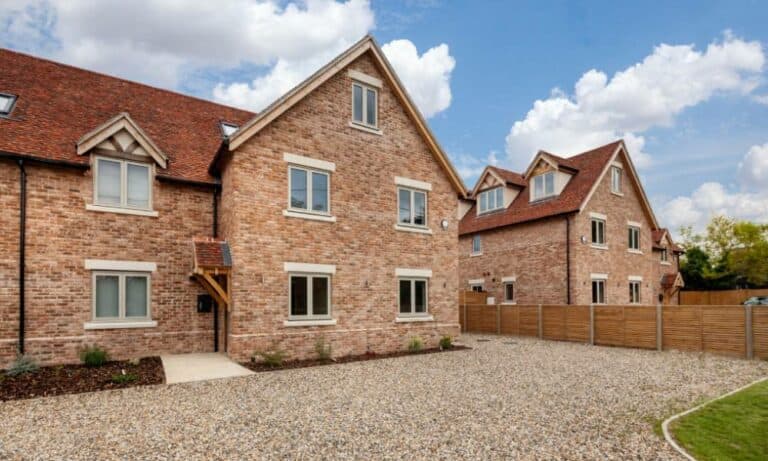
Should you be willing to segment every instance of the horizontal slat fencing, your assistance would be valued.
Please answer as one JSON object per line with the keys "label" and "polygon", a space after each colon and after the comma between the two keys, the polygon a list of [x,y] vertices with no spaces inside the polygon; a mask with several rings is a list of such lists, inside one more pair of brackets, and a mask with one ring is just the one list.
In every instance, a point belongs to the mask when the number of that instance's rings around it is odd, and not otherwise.
{"label": "horizontal slat fencing", "polygon": [[698,351],[740,357],[751,357],[768,359],[768,306],[736,306],[732,305],[714,306],[621,306],[601,305],[597,306],[557,305],[505,305],[465,304],[460,306],[462,330],[466,332],[538,337],[544,339],[588,343],[599,345],[651,349]]}
{"label": "horizontal slat fencing", "polygon": [[754,296],[768,296],[768,289],[740,289],[736,290],[699,291],[680,291],[680,305],[740,305],[747,299]]}

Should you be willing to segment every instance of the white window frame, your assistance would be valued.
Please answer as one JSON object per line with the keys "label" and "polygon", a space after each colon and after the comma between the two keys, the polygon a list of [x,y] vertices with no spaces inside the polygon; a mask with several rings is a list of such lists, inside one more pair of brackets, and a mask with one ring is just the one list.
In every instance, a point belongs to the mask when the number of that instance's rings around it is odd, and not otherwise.
{"label": "white window frame", "polygon": [[[379,96],[379,91],[376,87],[357,81],[353,81],[351,93],[351,123],[371,129],[378,130]],[[375,96],[375,101],[376,107],[374,111],[374,123],[370,124],[366,122],[367,114],[367,91],[373,91]],[[362,121],[355,120],[355,110],[354,91],[356,86],[362,88]]]}
{"label": "white window frame", "polygon": [[[594,217],[594,216],[590,218],[590,242],[593,247],[603,248],[607,247],[607,220],[601,217]],[[596,225],[598,226],[597,232],[598,238],[600,235],[600,225],[602,225],[602,241],[595,241],[595,233],[592,228]]]}
{"label": "white window frame", "polygon": [[[288,274],[288,318],[289,322],[293,321],[332,320],[332,278],[330,274],[326,273],[290,272]],[[292,309],[291,282],[294,277],[303,277],[307,279],[307,315],[292,315]],[[314,306],[312,288],[312,280],[316,278],[323,278],[327,280],[328,286],[327,301],[328,313],[323,315],[313,315]]]}
{"label": "white window frame", "polygon": [[[505,304],[511,304],[516,303],[516,281],[507,280],[509,281],[504,281],[502,285],[503,289],[503,298]],[[507,296],[507,286],[511,286],[513,291],[513,296],[511,300]]]}
{"label": "white window frame", "polygon": [[[633,252],[641,252],[640,247],[640,241],[641,227],[634,225],[628,225],[628,251]],[[633,243],[635,244],[633,247]]]}
{"label": "white window frame", "polygon": [[[152,164],[138,162],[117,158],[102,156],[94,156],[93,204],[100,207],[153,212],[153,193],[154,171],[154,165]],[[99,176],[99,165],[100,161],[108,161],[120,164],[120,204],[108,203],[101,203],[98,196]],[[128,205],[127,177],[128,165],[133,165],[143,167],[147,169],[149,191],[148,192],[148,205],[146,208],[142,207],[137,207]]]}
{"label": "white window frame", "polygon": [[17,96],[12,94],[4,93],[0,93],[0,97],[8,101],[5,109],[0,110],[0,117],[8,117],[12,112],[14,107],[17,100]]}
{"label": "white window frame", "polygon": [[[537,175],[532,178],[532,183],[531,193],[532,201],[539,200],[551,197],[556,195],[555,172],[553,171],[549,171],[544,173]],[[551,177],[552,188],[552,192],[548,194],[546,191],[547,181],[547,177]],[[542,190],[539,195],[536,191],[536,183],[540,178],[542,182]]]}
{"label": "white window frame", "polygon": [[[422,229],[428,228],[429,206],[429,202],[428,191],[426,190],[411,187],[397,186],[396,190],[397,196],[397,204],[396,225],[398,226]],[[425,213],[424,214],[424,224],[415,224],[414,193],[420,193],[424,194]],[[410,214],[410,219],[408,223],[405,223],[400,220],[400,207],[401,203],[400,198],[400,192],[401,190],[409,192]]]}
{"label": "white window frame", "polygon": [[[504,202],[503,185],[482,191],[478,195],[477,203],[478,209],[478,214],[483,214],[499,210],[504,208]],[[493,206],[490,206],[491,200],[493,198]],[[482,205],[486,202],[486,206]]]}
{"label": "white window frame", "polygon": [[[592,277],[591,282],[591,298],[592,304],[598,304],[603,305],[607,304],[607,295],[606,291],[607,285],[607,278],[599,277]],[[598,301],[595,301],[595,286],[596,282],[598,287]],[[600,294],[602,294],[602,301],[600,301]]]}
{"label": "white window frame", "polygon": [[[93,324],[104,323],[104,324],[123,323],[148,322],[152,321],[151,308],[151,288],[152,282],[151,277],[151,273],[146,272],[94,270],[92,273],[92,307],[91,318]],[[114,276],[118,277],[118,296],[119,308],[118,317],[97,317],[96,303],[97,301],[97,285],[96,281],[98,276]],[[127,317],[125,314],[126,302],[125,277],[144,277],[147,281],[147,309],[146,316],[140,317]]]}
{"label": "white window frame", "polygon": [[666,247],[662,249],[661,250],[660,254],[660,258],[661,264],[667,265],[671,264],[669,261],[669,253],[667,248]]}
{"label": "white window frame", "polygon": [[623,175],[622,168],[614,165],[611,168],[611,193],[618,195],[623,195],[622,190]]}
{"label": "white window frame", "polygon": [[[287,210],[292,212],[299,213],[322,216],[331,216],[331,176],[330,171],[316,168],[311,168],[294,164],[289,164],[287,172],[288,176],[288,187]],[[307,208],[294,207],[291,200],[292,182],[292,177],[291,173],[293,169],[303,171],[307,174]],[[327,185],[326,198],[328,206],[327,211],[317,211],[312,209],[313,197],[313,174],[321,174],[327,176]]]}
{"label": "white window frame", "polygon": [[640,304],[641,300],[641,294],[642,280],[636,279],[630,279],[628,283],[629,283],[629,304]]}
{"label": "white window frame", "polygon": [[[415,277],[399,276],[397,279],[397,291],[398,295],[397,302],[397,317],[403,318],[424,317],[430,317],[429,308],[429,277]],[[405,313],[400,310],[401,302],[401,298],[400,285],[401,281],[410,281],[411,299],[411,307],[410,312]],[[416,306],[415,287],[417,281],[423,281],[425,284],[425,308],[424,312],[416,312],[415,310]]]}
{"label": "white window frame", "polygon": [[[482,255],[482,239],[480,235],[473,235],[472,240],[471,256],[475,256]],[[477,248],[475,248],[475,242],[477,242],[478,243]]]}

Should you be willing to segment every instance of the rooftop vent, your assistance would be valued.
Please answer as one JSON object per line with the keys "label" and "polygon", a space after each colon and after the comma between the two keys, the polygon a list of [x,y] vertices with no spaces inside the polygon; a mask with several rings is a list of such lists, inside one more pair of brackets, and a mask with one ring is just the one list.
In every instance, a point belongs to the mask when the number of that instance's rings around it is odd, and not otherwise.
{"label": "rooftop vent", "polygon": [[224,122],[221,122],[220,125],[221,130],[224,137],[228,137],[236,131],[239,127],[236,125]]}
{"label": "rooftop vent", "polygon": [[10,114],[17,98],[13,95],[2,93],[0,93],[0,116],[6,116]]}

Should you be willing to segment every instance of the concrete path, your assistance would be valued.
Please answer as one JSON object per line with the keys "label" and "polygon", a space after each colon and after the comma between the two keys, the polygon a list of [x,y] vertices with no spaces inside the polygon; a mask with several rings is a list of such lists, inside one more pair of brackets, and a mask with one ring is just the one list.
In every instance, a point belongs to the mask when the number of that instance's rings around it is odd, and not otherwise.
{"label": "concrete path", "polygon": [[251,375],[253,372],[229,359],[226,355],[218,353],[192,353],[188,354],[161,355],[167,384],[190,382]]}

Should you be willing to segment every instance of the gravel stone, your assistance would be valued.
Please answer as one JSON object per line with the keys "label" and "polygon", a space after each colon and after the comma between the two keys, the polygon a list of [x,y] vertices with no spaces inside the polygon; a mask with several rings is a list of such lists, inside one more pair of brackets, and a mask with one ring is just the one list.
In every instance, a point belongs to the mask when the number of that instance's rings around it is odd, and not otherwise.
{"label": "gravel stone", "polygon": [[478,342],[479,335],[463,335],[462,340],[471,350],[263,373],[252,376],[188,384],[149,386],[120,390],[0,403],[0,459],[9,459],[295,459],[598,459],[603,460],[678,459],[675,453],[653,431],[652,422],[768,374],[768,362],[739,360],[700,354],[646,351],[517,338],[509,345],[509,338],[489,337],[489,342]]}

